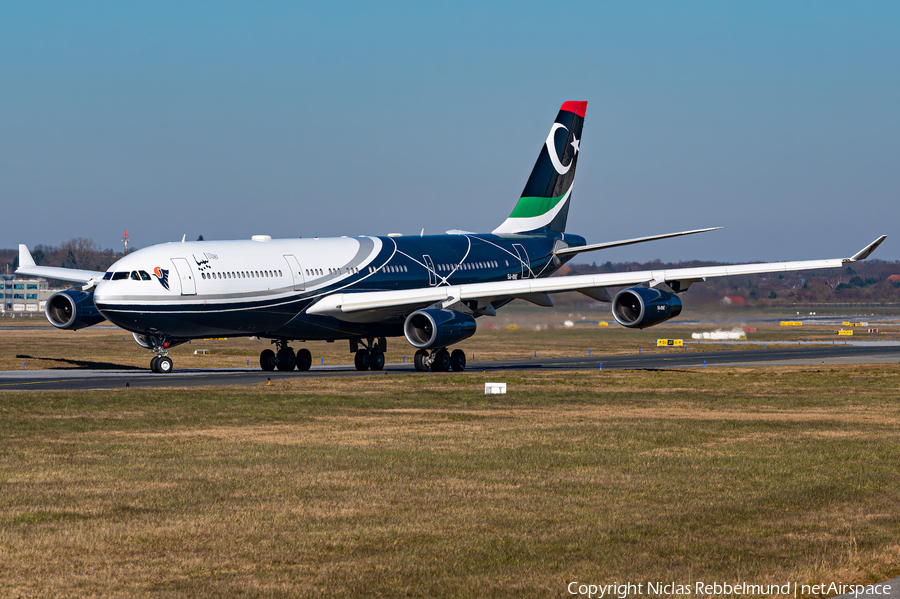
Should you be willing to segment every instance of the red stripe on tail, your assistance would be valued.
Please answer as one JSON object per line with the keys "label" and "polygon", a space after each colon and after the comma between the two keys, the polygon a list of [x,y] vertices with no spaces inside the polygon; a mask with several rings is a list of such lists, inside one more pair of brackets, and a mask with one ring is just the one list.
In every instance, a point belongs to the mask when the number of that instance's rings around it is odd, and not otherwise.
{"label": "red stripe on tail", "polygon": [[568,111],[576,114],[584,118],[586,113],[587,101],[583,101],[579,102],[575,101],[568,101],[564,102],[560,110],[563,111]]}

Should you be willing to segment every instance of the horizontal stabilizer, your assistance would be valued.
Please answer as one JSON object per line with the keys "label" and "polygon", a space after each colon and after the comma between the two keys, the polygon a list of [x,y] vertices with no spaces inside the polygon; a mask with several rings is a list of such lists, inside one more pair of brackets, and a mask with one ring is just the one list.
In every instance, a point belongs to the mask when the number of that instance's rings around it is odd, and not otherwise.
{"label": "horizontal stabilizer", "polygon": [[709,228],[652,236],[588,245],[582,246],[561,248],[555,251],[556,256],[575,254],[635,244],[681,236],[689,235],[721,229],[722,227]]}

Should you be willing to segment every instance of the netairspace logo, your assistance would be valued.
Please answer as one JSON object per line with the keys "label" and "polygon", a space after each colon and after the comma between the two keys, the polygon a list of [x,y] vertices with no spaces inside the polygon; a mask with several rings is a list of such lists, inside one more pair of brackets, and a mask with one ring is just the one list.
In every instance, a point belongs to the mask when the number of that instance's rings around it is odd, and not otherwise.
{"label": "netairspace logo", "polygon": [[877,584],[868,586],[839,583],[800,584],[796,582],[783,584],[756,584],[745,582],[736,583],[704,582],[696,582],[689,584],[670,582],[623,583],[599,584],[582,583],[574,580],[567,585],[568,594],[593,599],[625,599],[649,595],[660,596],[686,596],[695,595],[699,597],[713,595],[758,596],[774,596],[779,595],[796,597],[812,595],[833,595],[852,594],[854,598],[883,596],[891,594],[891,585]]}

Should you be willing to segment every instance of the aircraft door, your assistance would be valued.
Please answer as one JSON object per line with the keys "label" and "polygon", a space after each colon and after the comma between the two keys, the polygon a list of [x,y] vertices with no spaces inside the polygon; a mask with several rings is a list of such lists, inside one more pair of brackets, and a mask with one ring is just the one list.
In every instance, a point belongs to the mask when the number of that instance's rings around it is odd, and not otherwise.
{"label": "aircraft door", "polygon": [[296,257],[292,254],[287,254],[283,256],[288,265],[288,269],[291,273],[293,278],[294,288],[295,291],[303,291],[305,288],[305,279],[303,271]]}
{"label": "aircraft door", "polygon": [[423,260],[426,266],[428,271],[429,281],[429,286],[436,286],[439,280],[437,276],[432,258],[428,255],[423,255]]}
{"label": "aircraft door", "polygon": [[523,245],[519,244],[513,244],[513,248],[518,256],[521,263],[522,273],[520,277],[524,279],[529,277],[531,269],[528,255]]}
{"label": "aircraft door", "polygon": [[180,282],[182,295],[196,295],[196,285],[190,265],[186,258],[173,258],[172,261]]}

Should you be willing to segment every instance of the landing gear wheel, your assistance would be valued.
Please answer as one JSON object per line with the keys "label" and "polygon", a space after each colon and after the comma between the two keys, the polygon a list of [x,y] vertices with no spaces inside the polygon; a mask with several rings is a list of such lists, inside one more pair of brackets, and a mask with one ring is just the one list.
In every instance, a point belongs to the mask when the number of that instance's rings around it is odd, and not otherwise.
{"label": "landing gear wheel", "polygon": [[450,353],[445,349],[440,349],[434,356],[431,366],[432,372],[447,372],[450,368]]}
{"label": "landing gear wheel", "polygon": [[375,351],[369,352],[367,359],[368,367],[373,371],[380,371],[384,369],[385,358],[384,354],[380,351]]}
{"label": "landing gear wheel", "polygon": [[159,373],[158,367],[158,363],[160,358],[160,356],[154,356],[151,360],[151,365],[150,365],[152,373]]}
{"label": "landing gear wheel", "polygon": [[294,352],[289,348],[284,348],[286,349],[279,350],[276,355],[276,366],[279,371],[290,371],[294,370],[296,363],[296,358]]}
{"label": "landing gear wheel", "polygon": [[465,353],[460,349],[455,349],[450,356],[450,366],[454,372],[460,372],[464,370],[466,366],[466,357]]}
{"label": "landing gear wheel", "polygon": [[307,349],[302,349],[297,352],[296,357],[296,366],[298,370],[303,371],[307,371],[311,368],[312,358],[310,351]]}
{"label": "landing gear wheel", "polygon": [[260,366],[263,371],[274,371],[276,364],[276,356],[274,352],[270,349],[266,349],[261,352],[260,357]]}
{"label": "landing gear wheel", "polygon": [[355,366],[358,371],[365,371],[369,369],[368,360],[368,351],[364,349],[359,349],[355,354],[354,358],[354,362]]}
{"label": "landing gear wheel", "polygon": [[165,374],[170,373],[173,369],[173,362],[168,356],[163,356],[158,359],[157,364],[157,372]]}
{"label": "landing gear wheel", "polygon": [[427,361],[428,356],[428,352],[420,349],[416,353],[414,357],[414,364],[416,370],[422,372],[427,371],[429,367]]}

